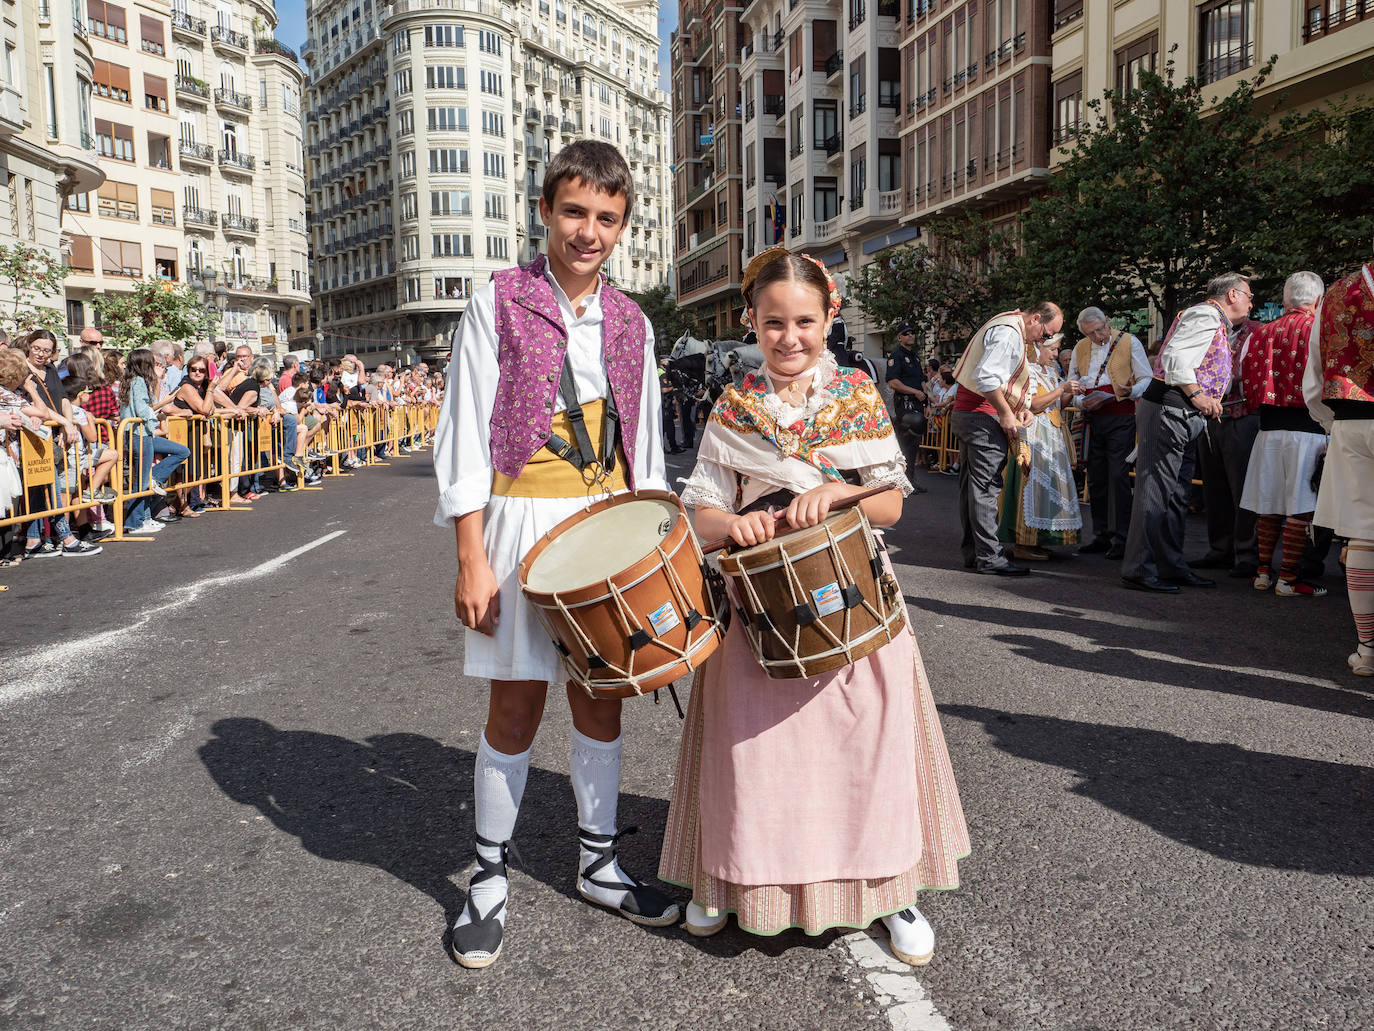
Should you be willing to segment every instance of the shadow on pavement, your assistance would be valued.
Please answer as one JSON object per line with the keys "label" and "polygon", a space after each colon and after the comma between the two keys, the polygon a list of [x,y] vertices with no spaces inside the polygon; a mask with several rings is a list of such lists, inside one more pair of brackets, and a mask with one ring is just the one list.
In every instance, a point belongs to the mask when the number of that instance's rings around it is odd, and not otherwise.
{"label": "shadow on pavement", "polygon": [[[325,733],[281,730],[256,718],[223,718],[212,725],[214,737],[198,748],[200,758],[220,789],[234,801],[255,807],[281,831],[298,838],[304,850],[326,860],[373,865],[434,899],[444,910],[446,926],[453,923],[466,899],[465,891],[452,881],[474,861],[471,802],[474,754],[416,734],[379,735],[359,741]],[[575,891],[576,855],[576,809],[568,777],[531,766],[515,838],[528,875],[564,895],[582,901]],[[642,831],[620,843],[626,867],[643,878],[655,871],[668,806],[664,800],[622,793],[618,813],[621,828],[638,824]]]}
{"label": "shadow on pavement", "polygon": [[1165,732],[1005,712],[979,707],[953,704],[939,706],[943,715],[981,722],[1000,750],[1017,757],[1074,771],[1082,778],[1074,790],[1189,847],[1238,863],[1321,874],[1370,876],[1374,870],[1374,769],[1252,751],[1234,745],[1191,741]]}
{"label": "shadow on pavement", "polygon": [[[1374,718],[1374,696],[1291,681],[1283,673],[1338,676],[1347,671],[1343,654],[1329,654],[1326,668],[1312,664],[1309,653],[1285,636],[1270,647],[1248,634],[1227,634],[1197,626],[1166,634],[1080,614],[1076,611],[1047,612],[967,604],[907,595],[906,601],[917,609],[933,614],[983,623],[998,630],[1056,631],[1080,637],[1083,647],[1038,635],[1009,633],[992,634],[990,638],[1010,646],[1018,656],[1077,674],[1089,672],[1151,684],[1203,689],[1364,718]],[[1166,649],[1176,651],[1177,662],[1136,653],[1135,648],[1157,653]],[[1239,666],[1238,670],[1219,670],[1197,666],[1195,662]],[[1256,668],[1273,672],[1267,677],[1243,671]],[[1129,599],[1122,598],[1122,614],[1130,614]]]}
{"label": "shadow on pavement", "polygon": [[[474,859],[471,803],[474,754],[416,734],[378,735],[359,741],[320,732],[281,730],[260,719],[242,717],[217,720],[210,729],[215,736],[198,748],[199,757],[220,789],[234,801],[255,807],[281,831],[298,839],[306,851],[323,859],[374,866],[434,899],[444,911],[446,928],[452,925],[466,900],[464,872]],[[584,906],[575,889],[575,803],[567,776],[531,766],[515,837],[527,875]],[[667,813],[666,800],[621,793],[618,816],[620,828],[639,825],[639,833],[621,840],[621,851],[627,870],[654,883]],[[774,957],[795,947],[825,949],[840,932],[832,931],[813,937],[794,930],[767,939],[742,932],[732,923],[720,935],[694,943],[711,956],[732,956],[753,951]],[[625,923],[626,934],[685,935],[681,928],[641,928]],[[687,893],[668,885],[658,885],[685,905]]]}

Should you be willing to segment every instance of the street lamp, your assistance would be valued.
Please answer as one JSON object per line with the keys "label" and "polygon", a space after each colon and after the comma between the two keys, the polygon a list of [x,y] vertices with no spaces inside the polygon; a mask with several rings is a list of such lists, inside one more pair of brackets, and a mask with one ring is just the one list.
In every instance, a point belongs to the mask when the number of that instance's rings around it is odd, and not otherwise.
{"label": "street lamp", "polygon": [[324,333],[318,329],[314,334],[314,338],[316,343],[315,355],[317,359],[322,356],[323,344],[325,337]]}

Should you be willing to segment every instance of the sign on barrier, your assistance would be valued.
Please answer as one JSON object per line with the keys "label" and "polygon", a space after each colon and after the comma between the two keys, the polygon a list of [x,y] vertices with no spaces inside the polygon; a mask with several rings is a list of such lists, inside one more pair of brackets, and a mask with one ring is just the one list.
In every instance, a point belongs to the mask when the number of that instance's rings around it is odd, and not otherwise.
{"label": "sign on barrier", "polygon": [[21,463],[23,484],[27,487],[53,485],[56,481],[56,472],[52,439],[51,434],[43,435],[26,428],[21,431]]}

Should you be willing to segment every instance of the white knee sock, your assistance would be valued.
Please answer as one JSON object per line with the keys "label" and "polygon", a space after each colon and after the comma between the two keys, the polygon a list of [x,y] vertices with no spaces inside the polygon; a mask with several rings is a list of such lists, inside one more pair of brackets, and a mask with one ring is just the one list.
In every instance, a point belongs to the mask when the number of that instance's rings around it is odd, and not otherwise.
{"label": "white knee sock", "polygon": [[[579,831],[608,838],[615,834],[623,735],[612,742],[602,742],[583,735],[575,727],[571,729],[570,756],[570,776],[577,804]],[[624,895],[623,891],[598,887],[587,883],[584,878],[582,889],[608,905],[619,905]],[[619,868],[618,862],[613,862],[594,874],[597,881],[613,882],[618,881],[628,886],[637,883]],[[580,846],[579,871],[583,870],[601,858],[601,853],[589,850],[584,842]]]}
{"label": "white knee sock", "polygon": [[[478,854],[492,863],[500,863],[502,856],[500,845],[510,839],[513,833],[529,770],[531,750],[514,755],[498,752],[489,744],[484,733],[478,750],[474,774],[474,810],[476,835],[496,845],[477,845]],[[508,879],[497,876],[470,887],[470,899],[480,915],[485,916],[508,895]],[[472,921],[472,907],[465,906],[455,925],[460,927]],[[504,906],[496,918],[504,925],[507,910]]]}
{"label": "white knee sock", "polygon": [[1374,655],[1374,541],[1364,540],[1350,540],[1346,558],[1346,573],[1349,601],[1359,640],[1358,653],[1363,656]]}

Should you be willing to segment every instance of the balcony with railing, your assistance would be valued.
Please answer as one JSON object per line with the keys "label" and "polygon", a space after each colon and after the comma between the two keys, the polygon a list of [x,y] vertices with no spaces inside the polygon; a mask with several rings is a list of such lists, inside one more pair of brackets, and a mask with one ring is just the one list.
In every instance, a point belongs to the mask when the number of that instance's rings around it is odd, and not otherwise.
{"label": "balcony with railing", "polygon": [[236,173],[245,174],[253,172],[256,164],[255,157],[226,149],[221,149],[218,154],[218,164],[222,170]]}
{"label": "balcony with railing", "polygon": [[189,140],[181,140],[179,144],[179,154],[183,162],[189,161],[209,164],[213,162],[215,157],[215,151],[213,146],[209,144],[202,144]]}
{"label": "balcony with railing", "polygon": [[218,213],[214,210],[187,205],[183,205],[183,223],[188,226],[202,226],[212,228],[218,226]]}
{"label": "balcony with railing", "polygon": [[878,199],[878,214],[883,215],[894,215],[900,212],[902,207],[902,189],[880,192]]}
{"label": "balcony with railing", "polygon": [[837,50],[826,59],[824,75],[827,81],[843,69],[844,61],[843,50]]}
{"label": "balcony with railing", "polygon": [[240,235],[256,235],[259,230],[259,219],[232,213],[225,213],[220,216],[223,230],[227,233],[234,233]]}
{"label": "balcony with railing", "polygon": [[783,95],[773,94],[765,94],[763,97],[763,113],[766,115],[771,115],[777,118],[783,117],[785,110],[785,103]]}
{"label": "balcony with railing", "polygon": [[259,36],[254,41],[254,53],[258,55],[274,55],[282,57],[294,64],[298,62],[298,57],[294,50],[274,38]]}
{"label": "balcony with railing", "polygon": [[249,47],[249,41],[246,34],[221,25],[213,25],[210,30],[210,38],[213,45],[218,48],[240,51],[246,54]]}
{"label": "balcony with railing", "polygon": [[1326,11],[1311,3],[1306,4],[1307,12],[1307,19],[1302,26],[1302,37],[1304,44],[1365,20],[1374,20],[1374,0],[1343,0],[1343,2],[1329,2]]}
{"label": "balcony with railing", "polygon": [[231,88],[223,87],[215,89],[213,94],[215,103],[218,107],[226,107],[244,113],[251,112],[252,106],[251,96],[238,92]]}
{"label": "balcony with railing", "polygon": [[832,158],[841,153],[843,146],[843,132],[837,132],[826,139],[824,146],[827,159]]}
{"label": "balcony with railing", "polygon": [[207,32],[207,24],[204,19],[191,16],[184,11],[173,10],[171,16],[172,31],[174,36],[183,36],[198,41],[204,38]]}
{"label": "balcony with railing", "polygon": [[212,92],[208,83],[195,77],[178,74],[175,80],[175,89],[178,97],[183,100],[196,101],[208,103]]}

